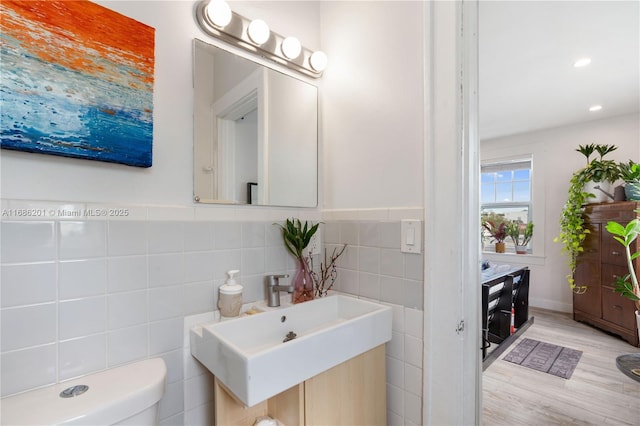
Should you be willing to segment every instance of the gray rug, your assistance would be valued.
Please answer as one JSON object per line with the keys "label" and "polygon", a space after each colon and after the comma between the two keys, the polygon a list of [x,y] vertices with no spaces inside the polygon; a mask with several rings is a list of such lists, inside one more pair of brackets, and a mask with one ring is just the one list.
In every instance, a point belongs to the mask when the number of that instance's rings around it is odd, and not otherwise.
{"label": "gray rug", "polygon": [[582,351],[568,348],[531,339],[525,338],[510,352],[503,359],[506,361],[521,365],[525,367],[551,374],[562,378],[569,379],[573,373],[582,355]]}

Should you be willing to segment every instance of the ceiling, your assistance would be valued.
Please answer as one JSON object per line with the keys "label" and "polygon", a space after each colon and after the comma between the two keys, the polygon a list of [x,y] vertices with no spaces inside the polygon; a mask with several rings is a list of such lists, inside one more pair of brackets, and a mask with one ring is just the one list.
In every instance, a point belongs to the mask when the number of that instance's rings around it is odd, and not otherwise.
{"label": "ceiling", "polygon": [[[605,118],[640,111],[640,1],[488,1],[482,0],[480,4],[479,33],[480,88],[479,93],[481,139],[487,139]],[[591,65],[576,69],[573,62],[584,57],[592,58]],[[589,107],[602,104],[602,111],[590,112]]]}

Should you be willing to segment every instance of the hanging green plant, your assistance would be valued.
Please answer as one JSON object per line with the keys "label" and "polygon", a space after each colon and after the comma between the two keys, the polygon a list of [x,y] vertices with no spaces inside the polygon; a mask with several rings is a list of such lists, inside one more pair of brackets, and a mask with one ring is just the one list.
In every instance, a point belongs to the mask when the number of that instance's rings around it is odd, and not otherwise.
{"label": "hanging green plant", "polygon": [[577,263],[578,255],[583,252],[582,243],[590,232],[584,225],[583,212],[583,206],[591,195],[583,191],[584,185],[590,178],[586,168],[582,168],[573,174],[570,183],[567,200],[562,210],[560,221],[561,230],[559,236],[554,239],[555,242],[560,242],[564,245],[562,251],[568,254],[568,265],[571,272],[566,276],[572,290],[577,293],[583,293],[587,290],[585,286],[576,286],[574,277]]}
{"label": "hanging green plant", "polygon": [[[586,292],[586,286],[580,286],[575,283],[575,271],[579,254],[583,252],[582,244],[590,232],[585,226],[583,216],[583,205],[596,195],[584,191],[584,187],[587,182],[602,182],[606,181],[613,182],[620,177],[620,169],[617,163],[611,160],[603,160],[604,156],[618,148],[614,145],[598,144],[579,145],[576,150],[586,157],[586,166],[573,173],[570,182],[567,200],[562,210],[560,221],[561,232],[553,241],[563,243],[563,252],[567,253],[570,273],[566,276],[572,290],[577,293],[582,293]],[[590,160],[590,156],[596,151],[599,155],[599,159]]]}

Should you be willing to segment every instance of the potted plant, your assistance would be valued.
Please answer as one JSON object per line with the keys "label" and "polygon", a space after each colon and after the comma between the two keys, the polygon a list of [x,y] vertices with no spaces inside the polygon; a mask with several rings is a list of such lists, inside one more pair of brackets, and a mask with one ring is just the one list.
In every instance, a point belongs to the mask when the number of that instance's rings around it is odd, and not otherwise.
{"label": "potted plant", "polygon": [[495,220],[484,220],[482,223],[482,227],[487,231],[492,238],[492,241],[495,242],[495,253],[505,253],[505,245],[504,241],[507,237],[506,227],[508,223],[505,221],[499,222]]}
{"label": "potted plant", "polygon": [[318,229],[319,224],[310,224],[306,221],[302,224],[299,219],[287,219],[284,225],[276,224],[281,227],[284,244],[289,253],[296,259],[297,270],[292,282],[294,288],[292,300],[294,304],[314,299],[314,286],[310,271],[309,261],[304,256],[303,251],[309,244],[311,239]]}
{"label": "potted plant", "polygon": [[620,178],[625,182],[625,195],[627,200],[636,201],[640,201],[640,164],[629,160],[629,163],[619,163]]}
{"label": "potted plant", "polygon": [[[587,164],[584,170],[584,175],[585,183],[584,192],[591,194],[593,198],[592,202],[606,202],[609,198],[613,201],[612,188],[613,183],[620,177],[620,171],[617,163],[612,160],[605,160],[604,156],[616,150],[618,146],[612,145],[592,144],[580,145],[577,151],[585,155]],[[599,153],[599,159],[590,160],[590,156],[595,151]]]}
{"label": "potted plant", "polygon": [[[590,144],[588,145],[579,145],[577,151],[585,155],[587,163],[585,167],[574,172],[570,180],[567,200],[562,210],[560,220],[560,235],[553,240],[563,243],[563,251],[567,253],[569,259],[567,263],[570,270],[567,279],[572,290],[577,293],[582,293],[586,292],[586,287],[576,285],[574,278],[576,267],[577,257],[583,250],[582,244],[590,231],[584,226],[583,213],[583,205],[588,203],[590,199],[596,197],[592,192],[597,184],[604,181],[615,181],[619,176],[620,171],[617,164],[609,160],[602,160],[605,155],[618,148],[613,145],[602,145]],[[600,160],[589,161],[592,154],[597,151],[600,155]],[[589,182],[593,182],[590,187]]]}
{"label": "potted plant", "polygon": [[[615,291],[634,302],[636,309],[635,313],[636,317],[638,332],[640,337],[640,288],[638,280],[638,275],[634,269],[633,260],[640,257],[640,250],[632,253],[630,248],[632,243],[637,239],[640,232],[640,219],[636,218],[631,221],[625,226],[617,222],[613,221],[608,222],[606,227],[607,231],[613,235],[615,240],[624,246],[626,259],[629,273],[623,277],[616,277],[615,287]],[[640,210],[635,211],[640,213]]]}
{"label": "potted plant", "polygon": [[506,226],[506,230],[507,234],[512,240],[515,246],[515,250],[517,254],[527,254],[527,246],[530,241],[532,237],[533,233],[534,224],[531,222],[525,224],[517,221],[510,221]]}

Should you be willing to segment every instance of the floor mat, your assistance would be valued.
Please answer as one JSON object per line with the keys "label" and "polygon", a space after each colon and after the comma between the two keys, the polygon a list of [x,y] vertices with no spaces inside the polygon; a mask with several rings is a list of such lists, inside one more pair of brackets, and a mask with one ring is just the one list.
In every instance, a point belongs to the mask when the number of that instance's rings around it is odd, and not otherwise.
{"label": "floor mat", "polygon": [[568,348],[531,339],[525,338],[510,352],[502,359],[525,367],[550,374],[567,379],[571,377],[582,355],[582,351]]}

